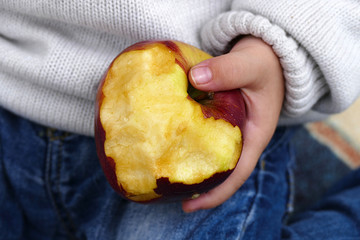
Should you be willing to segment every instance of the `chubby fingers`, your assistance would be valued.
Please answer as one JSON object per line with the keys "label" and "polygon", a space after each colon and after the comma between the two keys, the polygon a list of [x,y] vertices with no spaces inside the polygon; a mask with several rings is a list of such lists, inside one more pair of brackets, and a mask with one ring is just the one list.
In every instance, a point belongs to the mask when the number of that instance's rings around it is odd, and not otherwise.
{"label": "chubby fingers", "polygon": [[192,85],[199,90],[208,91],[221,91],[247,87],[247,88],[257,87],[262,77],[270,73],[273,68],[278,68],[279,66],[278,59],[270,46],[266,44],[260,39],[253,37],[246,37],[237,43],[229,53],[203,61],[191,69],[189,73],[189,79]]}
{"label": "chubby fingers", "polygon": [[[257,74],[255,64],[252,63],[251,57],[248,57],[246,52],[237,53],[231,53],[210,59],[206,60],[194,67],[190,71],[189,78],[192,85],[196,88],[200,90],[209,91],[220,91],[240,88],[242,86],[246,85],[250,83],[255,79]],[[248,59],[245,61],[241,59]]]}
{"label": "chubby fingers", "polygon": [[220,91],[241,88],[242,90],[247,111],[246,122],[244,129],[241,129],[244,136],[244,143],[241,157],[234,171],[225,182],[207,193],[201,195],[199,198],[182,202],[184,212],[192,212],[201,209],[206,209],[218,206],[224,202],[234,194],[243,184],[250,175],[263,151],[270,140],[275,130],[280,113],[284,95],[284,85],[281,66],[279,60],[270,47],[259,39],[251,37],[240,40],[229,53],[221,56],[209,59],[192,68],[189,74],[190,80],[193,86],[204,91]]}

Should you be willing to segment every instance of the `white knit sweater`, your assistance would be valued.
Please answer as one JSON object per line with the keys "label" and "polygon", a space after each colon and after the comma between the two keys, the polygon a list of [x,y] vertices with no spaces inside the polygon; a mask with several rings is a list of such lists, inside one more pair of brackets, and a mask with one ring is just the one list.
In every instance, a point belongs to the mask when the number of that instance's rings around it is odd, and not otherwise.
{"label": "white knit sweater", "polygon": [[22,116],[48,126],[87,135],[93,135],[94,101],[98,84],[109,64],[120,51],[130,44],[147,39],[175,39],[200,47],[214,55],[222,54],[231,40],[240,35],[249,34],[259,37],[272,46],[281,61],[286,81],[286,97],[280,124],[297,123],[317,119],[321,116],[345,110],[360,94],[360,1],[356,0],[199,0],[190,1],[170,0],[64,0],[0,0],[0,105]]}

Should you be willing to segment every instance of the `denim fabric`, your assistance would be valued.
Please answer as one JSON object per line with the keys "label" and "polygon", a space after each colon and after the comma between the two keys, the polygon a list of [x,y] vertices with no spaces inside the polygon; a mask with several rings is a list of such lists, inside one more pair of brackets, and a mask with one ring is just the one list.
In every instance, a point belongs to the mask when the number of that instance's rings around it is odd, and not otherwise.
{"label": "denim fabric", "polygon": [[[185,239],[280,239],[282,233],[284,237],[297,239],[298,229],[308,230],[293,223],[281,230],[285,214],[291,207],[291,177],[290,170],[292,166],[294,155],[288,143],[292,130],[287,128],[279,128],[267,148],[264,152],[251,176],[239,190],[227,201],[217,208],[186,214],[182,212],[180,203],[160,204],[138,204],[124,200],[115,193],[106,181],[98,161],[93,138],[76,135],[44,127],[18,117],[0,108],[0,239],[8,240],[17,239]],[[309,223],[313,228],[314,224]]]}
{"label": "denim fabric", "polygon": [[360,169],[357,169],[346,176],[333,187],[330,190],[325,197],[309,210],[296,215],[283,229],[282,239],[288,239],[311,240],[315,239],[338,240],[356,240],[360,239]]}

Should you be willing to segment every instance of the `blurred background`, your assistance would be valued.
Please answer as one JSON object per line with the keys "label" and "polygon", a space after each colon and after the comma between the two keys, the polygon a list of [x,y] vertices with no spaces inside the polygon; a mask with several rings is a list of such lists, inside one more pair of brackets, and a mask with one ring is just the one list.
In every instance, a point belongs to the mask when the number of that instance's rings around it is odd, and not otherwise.
{"label": "blurred background", "polygon": [[320,199],[333,184],[353,169],[360,167],[360,99],[348,109],[342,113],[331,117],[325,121],[310,123],[304,126],[300,127],[292,139],[292,143],[294,144],[297,158],[296,164],[295,179],[295,197],[294,202],[295,212],[306,209]]}

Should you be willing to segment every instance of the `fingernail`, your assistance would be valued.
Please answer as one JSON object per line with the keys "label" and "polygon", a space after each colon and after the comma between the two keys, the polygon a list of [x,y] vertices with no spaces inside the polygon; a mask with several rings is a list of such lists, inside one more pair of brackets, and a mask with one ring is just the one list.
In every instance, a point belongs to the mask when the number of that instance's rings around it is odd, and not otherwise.
{"label": "fingernail", "polygon": [[190,73],[195,85],[200,85],[205,84],[211,81],[212,75],[212,73],[210,69],[206,66],[200,66],[192,68]]}

